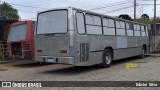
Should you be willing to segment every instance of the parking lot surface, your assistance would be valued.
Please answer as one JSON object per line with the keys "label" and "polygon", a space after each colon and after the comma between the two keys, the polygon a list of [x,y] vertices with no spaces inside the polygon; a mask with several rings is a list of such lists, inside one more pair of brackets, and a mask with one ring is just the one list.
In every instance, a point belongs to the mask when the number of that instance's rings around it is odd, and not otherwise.
{"label": "parking lot surface", "polygon": [[[149,55],[143,59],[131,58],[124,59],[116,61],[114,61],[112,66],[109,68],[102,68],[98,65],[86,67],[74,67],[70,65],[54,64],[42,64],[32,61],[23,60],[19,61],[10,62],[4,63],[0,63],[0,80],[3,81],[160,81],[160,54],[157,54],[153,55]],[[67,88],[61,87],[63,88],[44,88],[49,90],[55,89],[60,90],[72,90],[76,89],[81,90],[95,90],[100,89],[105,90],[106,88],[103,87],[99,88],[98,87],[92,88],[85,88],[81,87],[77,88]],[[120,88],[116,87],[114,88],[108,88],[106,89],[109,90],[115,90],[119,89],[121,90],[125,89],[126,90],[130,89],[133,90],[137,89],[146,90],[150,90],[154,89],[156,90],[160,88],[128,88]],[[4,89],[0,88],[0,90],[4,90]],[[44,89],[43,88],[39,88],[42,89]]]}

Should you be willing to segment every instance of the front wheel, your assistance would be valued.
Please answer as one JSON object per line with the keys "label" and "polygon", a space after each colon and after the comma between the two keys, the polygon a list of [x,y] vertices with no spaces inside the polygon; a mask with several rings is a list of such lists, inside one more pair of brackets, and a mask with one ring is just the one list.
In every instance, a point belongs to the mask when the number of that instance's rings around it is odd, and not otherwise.
{"label": "front wheel", "polygon": [[102,65],[102,67],[106,68],[110,67],[112,63],[113,57],[111,50],[107,49],[103,52]]}

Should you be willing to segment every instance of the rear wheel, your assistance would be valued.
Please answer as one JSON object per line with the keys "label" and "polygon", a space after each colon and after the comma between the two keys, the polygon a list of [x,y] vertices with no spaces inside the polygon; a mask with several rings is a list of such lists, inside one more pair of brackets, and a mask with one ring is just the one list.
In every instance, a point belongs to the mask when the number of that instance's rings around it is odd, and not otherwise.
{"label": "rear wheel", "polygon": [[102,67],[106,68],[110,67],[112,63],[113,57],[111,50],[107,49],[103,52],[103,56],[102,60],[103,58],[102,63]]}
{"label": "rear wheel", "polygon": [[139,55],[139,58],[144,58],[146,53],[145,48],[146,47],[142,47],[141,51],[141,55]]}

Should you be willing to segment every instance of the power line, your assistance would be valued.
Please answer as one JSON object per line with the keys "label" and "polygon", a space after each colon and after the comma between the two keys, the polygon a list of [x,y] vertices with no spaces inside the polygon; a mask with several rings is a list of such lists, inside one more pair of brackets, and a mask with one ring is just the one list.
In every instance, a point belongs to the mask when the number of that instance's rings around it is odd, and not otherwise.
{"label": "power line", "polygon": [[[88,10],[93,10],[94,9],[95,10],[104,8],[117,6],[120,5],[126,4],[126,1],[125,3],[121,3],[113,5],[108,5],[104,6],[91,9]],[[132,2],[127,2],[130,3],[134,3]]]}
{"label": "power line", "polygon": [[23,12],[30,13],[38,13],[36,12],[29,11],[21,10],[20,10],[18,9],[19,12]]}
{"label": "power line", "polygon": [[25,5],[16,4],[12,3],[10,3],[8,4],[19,6],[32,8],[36,8],[43,9],[48,9],[46,8],[36,7]]}
{"label": "power line", "polygon": [[117,4],[118,3],[125,2],[127,0],[123,0],[123,1],[111,3],[98,5],[95,6],[97,7],[93,6],[92,7],[96,8],[100,6],[111,5]]}
{"label": "power line", "polygon": [[55,2],[51,1],[46,2],[46,0],[44,4],[44,2],[40,4],[38,2],[36,3],[30,4],[36,6],[45,5],[46,3],[46,5],[51,4],[55,3],[53,4],[66,1],[68,0],[57,0],[59,1],[53,1]]}
{"label": "power line", "polygon": [[[26,3],[29,4],[29,3],[33,3],[38,1],[44,1],[44,0],[34,0],[35,1],[23,2],[23,3],[18,3],[18,4],[26,4]],[[46,0],[45,1],[46,1]]]}
{"label": "power line", "polygon": [[129,6],[117,9],[109,11],[110,12],[105,12],[107,13],[111,13],[123,10],[133,7],[133,5],[131,6]]}
{"label": "power line", "polygon": [[[18,12],[22,12],[29,13],[36,13],[38,12],[34,12],[22,10],[18,10]],[[4,11],[1,13],[10,13],[12,12]]]}
{"label": "power line", "polygon": [[31,17],[33,18],[26,18],[20,20],[36,20],[36,17]]}
{"label": "power line", "polygon": [[[155,4],[138,4],[141,6],[150,6]],[[160,4],[156,4],[156,5],[160,5]]]}
{"label": "power line", "polygon": [[124,1],[112,3],[106,4],[104,4],[98,7],[87,9],[90,10],[99,9],[107,7],[116,6],[117,4],[121,4],[126,3],[129,1],[125,2],[127,0],[124,0]]}

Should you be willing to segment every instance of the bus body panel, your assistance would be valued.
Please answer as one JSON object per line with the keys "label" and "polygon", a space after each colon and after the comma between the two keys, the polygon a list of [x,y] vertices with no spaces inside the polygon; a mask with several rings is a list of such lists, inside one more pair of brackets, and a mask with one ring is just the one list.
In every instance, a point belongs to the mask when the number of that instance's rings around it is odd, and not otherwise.
{"label": "bus body panel", "polygon": [[[15,58],[16,55],[20,57],[18,58],[25,59],[34,59],[34,31],[35,21],[27,20],[29,21],[21,21],[13,23],[10,27],[11,27],[7,42],[9,57],[14,58]],[[24,35],[24,38],[21,37],[21,35]],[[24,25],[26,27],[21,27]],[[19,37],[16,36],[18,35]],[[17,28],[18,27],[20,28]]]}
{"label": "bus body panel", "polygon": [[[107,16],[104,16],[100,14],[98,14],[83,10],[69,7],[68,12],[69,13],[68,20],[68,27],[69,25],[68,32],[65,34],[60,34],[62,35],[57,34],[49,36],[41,35],[35,35],[35,49],[36,53],[35,58],[36,56],[36,61],[41,62],[47,62],[47,59],[54,58],[54,63],[59,63],[70,64],[76,66],[88,66],[102,63],[102,59],[104,50],[107,48],[112,48],[113,50],[113,60],[116,60],[130,57],[140,55],[143,45],[146,45],[146,52],[148,52],[149,43],[148,40],[149,39],[146,35],[145,37],[121,35],[104,35],[104,31],[102,35],[97,35],[87,34],[86,27],[85,25],[85,29],[86,33],[84,34],[80,34],[78,33],[77,24],[77,18],[76,13],[79,12],[83,13],[84,15],[87,13],[99,16],[102,18],[105,17],[111,18],[116,21],[120,19],[111,17]],[[65,49],[68,52],[65,54],[60,53],[61,50]],[[44,53],[40,53],[36,52],[40,49]],[[129,22],[131,21],[126,21]]]}

